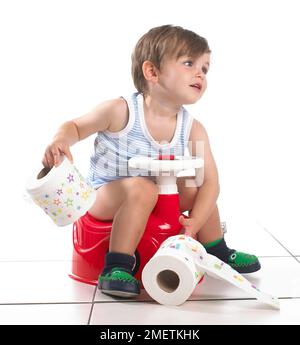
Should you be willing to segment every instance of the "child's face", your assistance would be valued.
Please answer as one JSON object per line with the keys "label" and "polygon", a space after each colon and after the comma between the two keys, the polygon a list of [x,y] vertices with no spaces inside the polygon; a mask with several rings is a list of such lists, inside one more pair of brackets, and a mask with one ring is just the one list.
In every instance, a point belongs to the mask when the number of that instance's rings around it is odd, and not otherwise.
{"label": "child's face", "polygon": [[206,75],[208,71],[210,63],[210,53],[206,53],[196,58],[191,58],[188,56],[183,56],[178,59],[169,59],[163,63],[158,75],[157,89],[178,104],[192,104],[198,101],[206,90],[207,84]]}

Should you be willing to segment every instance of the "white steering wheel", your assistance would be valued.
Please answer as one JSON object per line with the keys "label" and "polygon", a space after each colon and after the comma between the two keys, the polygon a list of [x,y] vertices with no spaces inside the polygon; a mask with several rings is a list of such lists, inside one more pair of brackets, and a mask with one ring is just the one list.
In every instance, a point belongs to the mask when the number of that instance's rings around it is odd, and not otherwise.
{"label": "white steering wheel", "polygon": [[130,168],[147,170],[153,172],[171,172],[178,173],[179,171],[193,169],[193,168],[198,169],[204,167],[204,162],[202,158],[189,156],[175,156],[172,155],[168,156],[150,157],[138,156],[134,157],[129,160],[129,166]]}
{"label": "white steering wheel", "polygon": [[198,169],[203,168],[204,164],[204,160],[202,158],[189,156],[176,156],[172,155],[166,156],[161,155],[157,157],[152,157],[138,156],[131,158],[128,163],[130,168],[135,169],[139,169],[152,172],[156,178],[156,182],[159,187],[159,194],[174,194],[178,193],[177,185],[176,183],[177,175],[180,171],[192,169]]}

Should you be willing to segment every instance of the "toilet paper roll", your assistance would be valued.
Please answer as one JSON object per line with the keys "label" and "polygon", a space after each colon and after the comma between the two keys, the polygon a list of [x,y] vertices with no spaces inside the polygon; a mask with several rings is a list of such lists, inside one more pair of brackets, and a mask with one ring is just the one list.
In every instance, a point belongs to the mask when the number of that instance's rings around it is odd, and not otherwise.
{"label": "toilet paper roll", "polygon": [[145,266],[142,273],[142,280],[144,287],[150,296],[159,303],[167,305],[179,305],[185,302],[190,296],[205,272],[199,270],[196,266],[193,256],[194,251],[199,253],[203,250],[205,250],[201,244],[189,237],[180,235],[181,236],[173,236],[164,241],[156,253]]}
{"label": "toilet paper roll", "polygon": [[54,222],[57,226],[65,226],[74,222],[87,212],[91,207],[95,201],[96,197],[96,192],[90,184],[86,182],[76,167],[65,157],[63,157],[63,161],[58,167],[44,168],[34,173],[28,180],[26,184],[26,190],[33,200]]}
{"label": "toilet paper roll", "polygon": [[164,242],[156,253],[145,266],[142,275],[142,281],[145,288],[149,295],[159,303],[169,305],[179,305],[185,302],[189,298],[200,279],[206,273],[214,278],[223,279],[254,296],[261,302],[269,305],[276,309],[280,308],[278,299],[275,297],[261,291],[254,285],[230,266],[214,256],[207,253],[205,249],[199,242],[188,236],[183,235],[171,236]]}

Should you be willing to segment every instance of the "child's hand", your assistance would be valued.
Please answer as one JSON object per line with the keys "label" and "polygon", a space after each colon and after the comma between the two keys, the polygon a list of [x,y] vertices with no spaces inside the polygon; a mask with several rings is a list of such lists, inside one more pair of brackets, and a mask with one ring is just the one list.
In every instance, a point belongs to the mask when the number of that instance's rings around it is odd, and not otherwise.
{"label": "child's hand", "polygon": [[198,227],[194,218],[185,218],[185,217],[181,215],[179,218],[179,221],[182,226],[184,231],[183,234],[187,236],[191,236],[191,237],[195,238],[198,231],[199,231]]}
{"label": "child's hand", "polygon": [[42,160],[43,165],[46,167],[52,168],[53,166],[57,167],[60,165],[62,158],[61,156],[64,155],[73,163],[73,159],[69,146],[66,142],[62,140],[56,139],[47,147],[44,156]]}

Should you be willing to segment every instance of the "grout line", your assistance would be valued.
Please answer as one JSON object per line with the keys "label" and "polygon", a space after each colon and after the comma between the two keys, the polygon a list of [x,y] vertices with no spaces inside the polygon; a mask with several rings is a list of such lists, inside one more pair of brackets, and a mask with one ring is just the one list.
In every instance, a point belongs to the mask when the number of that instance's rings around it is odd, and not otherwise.
{"label": "grout line", "polygon": [[291,253],[275,236],[263,225],[258,221],[256,222],[262,227],[264,231],[268,233],[273,239],[287,251],[299,264],[300,262],[296,257],[296,256]]}
{"label": "grout line", "polygon": [[[245,300],[258,300],[254,297],[239,297],[235,298],[219,298],[221,299],[215,298],[207,299],[203,299],[187,300],[192,302],[195,301],[228,301]],[[300,296],[295,297],[285,296],[280,296],[282,297],[277,296],[278,299],[300,299]]]}
{"label": "grout line", "polygon": [[[114,300],[110,301],[94,301],[93,303],[87,302],[58,302],[50,303],[52,302],[38,303],[0,303],[0,307],[3,306],[20,306],[43,305],[63,305],[76,304],[81,305],[88,304],[92,304],[92,306],[93,307],[94,304],[98,304],[105,303],[103,304],[116,303],[141,303],[154,304],[158,304],[156,301],[152,300],[147,301],[147,300],[142,301],[140,300]],[[253,300],[257,300],[254,298],[250,297],[247,297],[243,298],[221,298],[199,299],[190,299],[185,302],[192,302],[213,301],[224,301]],[[281,300],[300,299],[300,296],[293,297],[287,296],[284,296],[280,297],[276,297]],[[88,325],[90,324],[90,320],[92,313],[93,308],[92,308],[91,309],[88,321]]]}
{"label": "grout line", "polygon": [[97,286],[96,284],[92,300],[92,303],[88,319],[87,325],[90,325],[91,318],[94,306],[96,293],[97,291]]}
{"label": "grout line", "polygon": [[[300,257],[298,256],[294,256],[294,258],[299,264],[300,262]],[[298,260],[298,258],[299,258],[299,259]]]}
{"label": "grout line", "polygon": [[[248,300],[256,300],[256,298],[250,297],[244,297],[246,298],[240,297],[236,297],[238,298],[218,298],[198,299],[189,299],[184,303],[189,302],[193,302],[212,301],[229,301]],[[147,300],[143,301],[139,300],[124,300],[126,301],[120,300],[116,300],[111,301],[95,301],[94,303],[98,304],[105,303],[105,304],[112,303],[141,303],[141,302],[149,304],[155,304],[159,305],[159,303],[153,300]],[[281,300],[286,299],[300,299],[300,296],[295,297],[283,296],[281,297],[276,297]]]}

